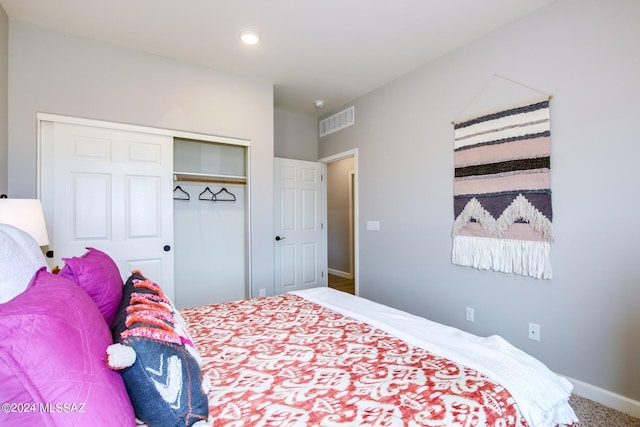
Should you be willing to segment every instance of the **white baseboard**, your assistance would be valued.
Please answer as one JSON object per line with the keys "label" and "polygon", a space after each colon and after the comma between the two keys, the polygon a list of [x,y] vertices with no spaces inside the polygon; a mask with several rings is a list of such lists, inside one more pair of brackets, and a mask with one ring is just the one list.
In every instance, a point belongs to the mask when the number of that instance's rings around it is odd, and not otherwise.
{"label": "white baseboard", "polygon": [[584,382],[569,377],[563,376],[575,386],[573,392],[577,395],[590,399],[608,407],[621,411],[635,417],[640,418],[640,402],[612,392]]}
{"label": "white baseboard", "polygon": [[329,268],[328,271],[328,273],[334,275],[345,278],[349,279],[353,279],[353,275],[350,273],[337,270]]}

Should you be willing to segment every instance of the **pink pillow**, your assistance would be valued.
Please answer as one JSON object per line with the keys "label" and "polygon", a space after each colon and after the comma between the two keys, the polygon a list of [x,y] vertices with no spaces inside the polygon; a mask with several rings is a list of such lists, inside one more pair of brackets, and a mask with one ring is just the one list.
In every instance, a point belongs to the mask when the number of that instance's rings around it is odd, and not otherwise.
{"label": "pink pillow", "polygon": [[49,273],[43,267],[35,275],[26,291],[0,306],[0,402],[19,405],[15,407],[16,412],[0,412],[0,425],[34,425],[64,427],[68,426],[101,425],[135,426],[135,416],[121,376],[108,368],[103,360],[106,348],[112,343],[111,333],[98,309],[86,292],[65,278]]}
{"label": "pink pillow", "polygon": [[65,265],[60,272],[60,276],[64,277],[74,282],[84,289],[94,301],[100,310],[107,324],[110,326],[114,319],[122,297],[123,282],[116,264],[107,254],[99,250],[92,248],[87,248],[87,252],[80,257],[67,258],[63,258]]}

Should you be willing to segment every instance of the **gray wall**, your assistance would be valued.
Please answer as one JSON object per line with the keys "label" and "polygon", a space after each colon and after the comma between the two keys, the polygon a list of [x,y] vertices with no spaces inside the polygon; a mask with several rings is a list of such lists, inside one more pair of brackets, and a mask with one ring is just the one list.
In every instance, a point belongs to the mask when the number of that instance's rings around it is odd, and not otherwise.
{"label": "gray wall", "polygon": [[240,138],[251,139],[251,247],[252,283],[254,290],[265,287],[270,295],[273,291],[273,246],[272,241],[273,213],[273,88],[269,84],[153,56],[55,32],[17,21],[9,21],[9,36],[9,192],[11,197],[34,197],[36,193],[36,112],[43,112]]}
{"label": "gray wall", "polygon": [[[359,148],[360,295],[481,335],[499,334],[541,360],[558,373],[640,401],[640,277],[636,269],[640,237],[636,227],[640,205],[637,166],[640,149],[637,126],[640,94],[640,2],[633,0],[559,0],[356,100],[356,125],[319,140],[319,157]],[[450,263],[451,248],[453,156],[451,120],[481,112],[483,109],[537,96],[536,92],[494,77],[496,73],[554,95],[551,102],[553,221],[556,240],[552,245],[553,279],[547,281],[456,266]],[[527,322],[541,324],[541,342],[527,340]],[[366,232],[364,223],[380,219],[380,232]],[[475,323],[464,321],[466,306],[475,308]]]}
{"label": "gray wall", "polygon": [[328,268],[340,272],[352,274],[351,267],[350,236],[350,212],[349,208],[350,202],[350,172],[354,170],[354,162],[352,157],[327,164],[327,219],[328,227],[327,231],[328,247]]}
{"label": "gray wall", "polygon": [[285,158],[308,161],[317,161],[318,126],[316,117],[302,114],[294,113],[278,109],[274,109],[274,147],[275,157]]}
{"label": "gray wall", "polygon": [[8,164],[8,132],[7,128],[8,120],[8,43],[9,21],[4,9],[0,5],[0,194],[6,194],[8,191],[8,174],[7,170]]}

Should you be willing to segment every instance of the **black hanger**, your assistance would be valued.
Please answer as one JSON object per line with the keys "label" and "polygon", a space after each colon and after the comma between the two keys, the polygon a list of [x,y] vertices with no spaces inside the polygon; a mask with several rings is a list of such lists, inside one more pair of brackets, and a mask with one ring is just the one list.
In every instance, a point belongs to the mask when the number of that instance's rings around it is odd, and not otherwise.
{"label": "black hanger", "polygon": [[[215,194],[211,191],[209,187],[207,186],[203,192],[201,192],[199,196],[199,200],[211,201],[215,201]],[[208,199],[206,195],[207,193],[211,194],[211,197],[209,198]],[[203,196],[204,194],[204,198]]]}
{"label": "black hanger", "polygon": [[[219,201],[236,201],[236,196],[232,193],[230,193],[227,189],[223,187],[221,190],[214,194],[214,200]],[[221,193],[225,193],[227,194],[222,196],[223,198],[218,197]]]}
{"label": "black hanger", "polygon": [[174,195],[173,199],[176,200],[183,200],[187,201],[190,200],[190,195],[186,191],[182,189],[180,185],[179,185],[174,188],[173,193],[174,191]]}

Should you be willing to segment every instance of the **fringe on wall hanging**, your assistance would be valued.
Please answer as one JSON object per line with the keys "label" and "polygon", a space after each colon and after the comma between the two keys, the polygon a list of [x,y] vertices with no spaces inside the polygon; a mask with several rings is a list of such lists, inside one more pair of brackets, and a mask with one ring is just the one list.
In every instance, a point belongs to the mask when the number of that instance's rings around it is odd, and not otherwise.
{"label": "fringe on wall hanging", "polygon": [[550,177],[550,97],[537,102],[529,103],[454,124],[454,159],[455,167],[454,190],[454,211],[452,263],[459,265],[529,276],[544,279],[551,279],[550,244],[553,240]]}

